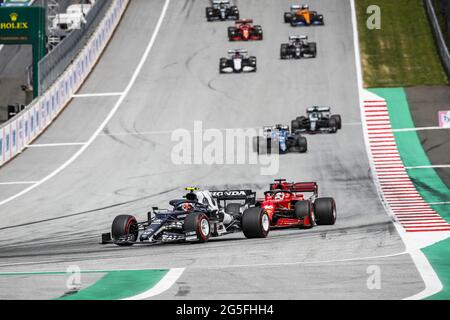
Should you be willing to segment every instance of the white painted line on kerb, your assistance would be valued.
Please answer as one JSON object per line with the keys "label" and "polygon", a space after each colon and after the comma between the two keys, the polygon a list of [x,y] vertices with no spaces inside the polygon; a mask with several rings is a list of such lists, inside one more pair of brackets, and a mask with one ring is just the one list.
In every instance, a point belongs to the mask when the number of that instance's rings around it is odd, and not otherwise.
{"label": "white painted line on kerb", "polygon": [[14,181],[12,182],[0,182],[0,186],[4,186],[17,185],[24,185],[35,184],[38,182],[36,181]]}
{"label": "white painted line on kerb", "polygon": [[81,142],[79,143],[59,143],[41,144],[33,144],[26,147],[29,148],[41,148],[53,147],[57,147],[76,146],[82,146],[86,144],[86,142]]}
{"label": "white painted line on kerb", "polygon": [[421,131],[438,130],[446,130],[450,129],[450,128],[438,127],[419,127],[415,128],[411,128],[395,129],[391,130],[394,132],[414,132]]}
{"label": "white painted line on kerb", "polygon": [[123,95],[123,92],[113,92],[109,93],[99,93],[81,94],[76,94],[72,95],[72,98],[83,98],[100,97],[104,97],[119,96]]}
{"label": "white painted line on kerb", "polygon": [[445,168],[450,168],[450,165],[430,165],[428,166],[418,166],[410,167],[406,167],[404,168],[408,170],[423,169],[428,169]]}
{"label": "white painted line on kerb", "polygon": [[3,205],[26,194],[54,177],[74,162],[95,140],[115,114],[127,96],[133,86],[147,59],[155,42],[170,3],[170,0],[166,0],[157,24],[148,45],[125,90],[116,103],[108,115],[86,143],[69,159],[59,167],[40,181],[17,194],[6,199],[0,202],[0,205]]}
{"label": "white painted line on kerb", "polygon": [[450,202],[430,202],[432,203],[428,203],[428,205],[450,205]]}
{"label": "white painted line on kerb", "polygon": [[[442,290],[443,286],[436,273],[421,250],[413,250],[413,248],[419,244],[417,239],[411,239],[406,233],[399,223],[394,221],[394,226],[401,237],[415,265],[416,266],[425,285],[425,289],[413,296],[405,298],[406,299],[416,300],[423,299],[439,292]],[[374,170],[374,158],[372,158],[370,149],[369,136],[365,119],[365,113],[363,93],[364,93],[360,50],[358,29],[356,9],[355,0],[349,0],[351,5],[354,48],[356,71],[357,80],[362,122],[363,122],[365,144],[371,168]],[[383,199],[380,181],[376,175],[375,176],[374,180],[376,184],[379,198],[385,207],[386,211],[391,217],[395,216],[391,210],[386,205]],[[392,131],[388,132],[391,136]]]}
{"label": "white painted line on kerb", "polygon": [[135,296],[123,299],[121,300],[142,300],[150,298],[160,294],[166,291],[171,288],[174,283],[180,278],[183,273],[185,269],[183,268],[173,268],[175,269],[170,269],[166,275],[153,287],[147,291]]}

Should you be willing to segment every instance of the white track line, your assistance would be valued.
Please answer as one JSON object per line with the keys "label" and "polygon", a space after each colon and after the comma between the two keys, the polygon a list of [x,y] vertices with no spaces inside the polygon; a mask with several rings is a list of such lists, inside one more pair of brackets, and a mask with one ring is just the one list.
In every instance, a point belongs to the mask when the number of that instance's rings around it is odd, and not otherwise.
{"label": "white track line", "polygon": [[101,93],[83,94],[76,94],[72,95],[72,98],[83,98],[100,97],[118,96],[124,95],[123,94],[123,92],[113,92],[109,93]]}
{"label": "white track line", "polygon": [[150,41],[147,47],[126,88],[108,115],[90,138],[74,155],[58,168],[35,184],[20,192],[0,202],[1,206],[28,193],[57,175],[74,162],[77,158],[83,154],[86,150],[94,141],[115,114],[127,96],[133,86],[147,59],[155,42],[170,3],[170,0],[166,0],[160,16]]}
{"label": "white track line", "polygon": [[418,166],[410,167],[406,167],[404,168],[408,170],[423,169],[428,169],[445,168],[450,168],[450,165],[430,165],[428,166]]}
{"label": "white track line", "polygon": [[85,142],[81,142],[79,143],[59,143],[41,144],[33,144],[26,147],[29,148],[41,148],[53,147],[57,147],[76,146],[82,146],[86,144]]}
{"label": "white track line", "polygon": [[393,129],[393,132],[413,132],[420,131],[437,130],[446,130],[450,129],[450,128],[438,127],[420,127],[416,128],[409,128],[397,129]]}
{"label": "white track line", "polygon": [[0,186],[17,185],[23,185],[34,184],[38,182],[36,181],[15,181],[11,182],[0,182]]}
{"label": "white track line", "polygon": [[160,294],[164,292],[169,289],[179,279],[183,273],[185,269],[183,268],[175,268],[169,270],[167,274],[152,288],[138,295],[123,299],[121,300],[142,300],[150,298]]}
{"label": "white track line", "polygon": [[[415,240],[408,238],[405,232],[402,228],[399,223],[394,221],[393,223],[404,243],[425,284],[425,289],[417,294],[404,299],[418,300],[423,299],[439,292],[442,290],[443,286],[440,280],[424,254],[418,247],[419,245],[419,240]],[[373,171],[375,171],[374,160],[371,155],[369,139],[370,135],[367,130],[367,126],[365,120],[365,114],[363,92],[364,89],[360,50],[355,0],[349,0],[351,5],[355,58],[356,70],[358,85],[359,99],[361,111],[361,118],[363,123],[365,143],[370,165]],[[374,181],[377,187],[377,192],[381,202],[385,207],[386,212],[393,216],[395,215],[388,208],[383,200],[380,183],[377,176],[375,174]]]}

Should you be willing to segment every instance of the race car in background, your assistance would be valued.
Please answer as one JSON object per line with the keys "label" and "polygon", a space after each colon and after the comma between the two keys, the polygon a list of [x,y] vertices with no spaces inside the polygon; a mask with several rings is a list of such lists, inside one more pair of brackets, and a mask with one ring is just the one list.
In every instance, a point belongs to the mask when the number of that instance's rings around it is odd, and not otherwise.
{"label": "race car in background", "polygon": [[268,126],[263,128],[263,135],[258,137],[254,137],[254,150],[259,154],[269,154],[278,152],[279,154],[294,153],[306,153],[308,149],[307,139],[297,132],[291,135],[290,131],[289,126],[283,125],[277,125],[273,126]]}
{"label": "race car in background", "polygon": [[325,132],[331,133],[335,133],[342,128],[342,120],[340,115],[331,115],[331,107],[321,107],[315,106],[307,109],[307,115],[298,117],[292,121],[291,126],[292,133],[301,133],[305,132],[311,134]]}
{"label": "race car in background", "polygon": [[[305,182],[289,183],[284,179],[279,179],[270,185],[270,189],[264,193],[264,198],[257,200],[256,206],[263,208],[269,214],[271,226],[271,228],[300,227],[308,229],[312,228],[316,225],[334,225],[337,218],[336,201],[332,198],[318,198],[318,186],[316,182]],[[311,195],[305,195],[306,192]]]}
{"label": "race car in background", "polygon": [[235,20],[239,20],[240,16],[239,10],[237,6],[231,5],[230,0],[211,0],[211,6],[206,8],[206,15],[207,21],[218,21]]}
{"label": "race car in background", "polygon": [[308,5],[292,5],[290,12],[286,12],[284,15],[284,19],[285,23],[290,23],[292,27],[299,26],[323,25],[324,25],[324,18],[322,14],[319,14],[315,11],[311,11]]}
{"label": "race car in background", "polygon": [[317,44],[314,42],[309,42],[307,36],[289,36],[289,43],[281,44],[280,55],[281,59],[292,59],[311,58],[315,58],[317,54]]}
{"label": "race car in background", "polygon": [[253,56],[249,56],[248,51],[244,49],[237,49],[233,50],[228,50],[228,58],[220,58],[219,71],[221,73],[240,73],[257,72],[257,58]]}
{"label": "race car in background", "polygon": [[[102,244],[112,243],[121,246],[128,246],[138,243],[162,243],[185,242],[206,242],[212,237],[217,237],[236,232],[242,231],[247,238],[262,238],[267,237],[270,228],[269,217],[263,208],[255,207],[255,193],[249,190],[213,191],[200,191],[195,188],[187,188],[188,192],[184,198],[170,201],[171,209],[161,210],[155,207],[152,211],[147,214],[147,220],[139,223],[133,215],[119,215],[113,221],[110,233],[102,234]],[[227,206],[221,206],[228,201]],[[227,209],[232,211],[228,214]]]}
{"label": "race car in background", "polygon": [[242,20],[235,21],[235,26],[228,27],[228,36],[230,41],[246,41],[253,40],[257,41],[259,40],[263,40],[263,31],[261,25],[253,25],[253,19],[246,19]]}

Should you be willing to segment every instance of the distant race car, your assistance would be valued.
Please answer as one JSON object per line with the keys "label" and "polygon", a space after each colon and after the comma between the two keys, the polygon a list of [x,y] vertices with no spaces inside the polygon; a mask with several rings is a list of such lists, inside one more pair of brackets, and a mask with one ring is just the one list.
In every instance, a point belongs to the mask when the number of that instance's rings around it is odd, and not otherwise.
{"label": "distant race car", "polygon": [[[270,218],[271,228],[295,227],[312,228],[316,225],[334,225],[337,218],[336,204],[334,198],[318,198],[318,186],[316,182],[287,183],[285,179],[279,179],[270,185],[270,190],[264,193],[264,198],[257,200],[256,206],[260,206],[268,213]],[[305,197],[305,193],[311,194]]]}
{"label": "distant race car", "polygon": [[246,19],[244,20],[239,20],[235,22],[236,25],[228,28],[228,36],[230,41],[236,41],[263,40],[263,31],[261,25],[253,25],[253,19]]}
{"label": "distant race car", "polygon": [[294,153],[306,153],[308,149],[307,139],[297,132],[293,134],[290,133],[289,126],[281,125],[277,125],[270,127],[263,127],[263,136],[255,137],[254,142],[254,150],[259,154],[269,154],[278,152],[279,154]]}
{"label": "distant race car", "polygon": [[315,58],[317,54],[317,46],[315,42],[308,42],[308,36],[289,36],[289,43],[281,45],[280,54],[281,59],[292,59],[311,58]]}
{"label": "distant race car", "polygon": [[247,50],[243,49],[238,49],[234,50],[228,50],[228,58],[221,58],[219,68],[220,73],[240,73],[257,72],[257,58],[253,56],[249,56]]}
{"label": "distant race car", "polygon": [[342,120],[340,115],[331,115],[331,107],[319,107],[315,106],[307,109],[307,116],[301,116],[292,121],[291,127],[292,133],[300,132],[315,133],[326,132],[331,133],[335,133],[342,128]]}
{"label": "distant race car", "polygon": [[155,208],[149,213],[146,221],[139,223],[133,215],[119,215],[113,221],[110,233],[102,234],[102,244],[112,243],[121,246],[128,246],[138,243],[204,242],[208,241],[210,237],[218,237],[227,234],[242,231],[247,238],[262,238],[267,237],[269,230],[269,216],[264,209],[252,206],[255,202],[255,193],[249,190],[213,191],[200,191],[195,188],[186,188],[189,192],[184,198],[170,201],[171,209],[162,210]]}
{"label": "distant race car", "polygon": [[238,7],[231,4],[229,0],[211,0],[211,6],[206,8],[206,15],[207,21],[212,21],[239,20],[240,15]]}
{"label": "distant race car", "polygon": [[320,25],[324,25],[324,18],[322,14],[319,14],[315,11],[309,10],[309,5],[291,5],[291,11],[284,14],[284,19],[285,23],[289,23],[293,26],[303,26]]}

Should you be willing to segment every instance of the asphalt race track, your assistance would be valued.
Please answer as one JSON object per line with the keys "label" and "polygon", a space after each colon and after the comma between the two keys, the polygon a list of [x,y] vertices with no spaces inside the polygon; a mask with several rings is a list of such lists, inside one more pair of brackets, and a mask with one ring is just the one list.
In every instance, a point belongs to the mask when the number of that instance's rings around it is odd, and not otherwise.
{"label": "asphalt race track", "polygon": [[[363,137],[358,97],[353,41],[350,1],[310,0],[310,7],[325,15],[326,26],[294,29],[283,23],[283,14],[292,1],[253,0],[237,1],[243,18],[252,18],[263,26],[266,38],[260,43],[227,43],[226,28],[231,22],[207,23],[203,14],[207,1],[177,0],[171,2],[155,42],[135,82],[111,119],[100,133],[69,165],[63,164],[84,146],[64,144],[84,143],[90,139],[120,99],[118,95],[77,97],[55,123],[36,142],[40,147],[30,148],[0,171],[0,272],[15,271],[65,271],[68,266],[75,264],[86,270],[164,268],[187,268],[178,282],[157,298],[172,299],[403,299],[424,290],[424,283],[381,203],[372,180]],[[261,195],[273,179],[281,177],[301,181],[318,181],[320,195],[336,197],[339,217],[335,226],[301,230],[272,231],[267,239],[246,240],[242,234],[231,235],[199,245],[136,246],[132,248],[99,245],[100,234],[109,230],[111,222],[117,214],[132,213],[143,219],[151,206],[165,207],[170,199],[179,198],[185,186],[199,186],[203,188],[252,188]],[[261,176],[259,165],[174,165],[170,159],[174,143],[170,140],[172,131],[181,128],[193,130],[195,120],[203,120],[204,128],[250,128],[289,122],[311,105],[331,105],[333,113],[341,113],[344,123],[343,130],[335,135],[308,136],[309,152],[305,155],[290,154],[280,157],[280,172],[274,176]],[[81,90],[81,94],[120,93],[126,89],[150,41],[165,1],[132,0],[119,28],[100,62]],[[227,49],[245,47],[258,58],[258,72],[254,74],[218,75],[219,58],[226,55]],[[318,56],[316,60],[284,61],[279,60],[279,46],[292,34],[305,34],[318,43]],[[44,295],[36,296],[35,283],[2,278],[0,298],[53,298],[64,292],[64,288],[51,284]],[[14,199],[9,198],[33,185],[1,185],[4,181],[40,181],[63,165],[62,170],[38,186]],[[382,281],[380,290],[368,290],[369,266],[380,266]]]}

